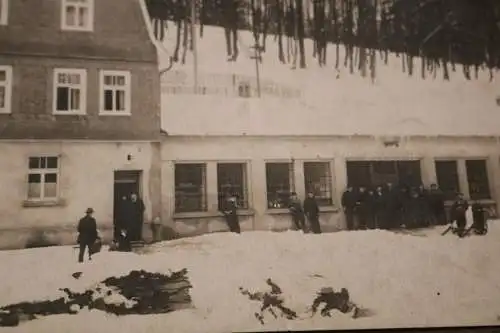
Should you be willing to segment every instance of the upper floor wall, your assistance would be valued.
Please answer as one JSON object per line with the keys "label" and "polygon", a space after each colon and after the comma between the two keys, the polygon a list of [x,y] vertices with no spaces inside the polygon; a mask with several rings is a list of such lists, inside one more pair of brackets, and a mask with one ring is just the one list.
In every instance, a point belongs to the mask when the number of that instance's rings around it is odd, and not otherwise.
{"label": "upper floor wall", "polygon": [[150,38],[140,0],[11,0],[0,0],[0,54],[87,58],[114,60],[133,61],[157,62],[157,52]]}

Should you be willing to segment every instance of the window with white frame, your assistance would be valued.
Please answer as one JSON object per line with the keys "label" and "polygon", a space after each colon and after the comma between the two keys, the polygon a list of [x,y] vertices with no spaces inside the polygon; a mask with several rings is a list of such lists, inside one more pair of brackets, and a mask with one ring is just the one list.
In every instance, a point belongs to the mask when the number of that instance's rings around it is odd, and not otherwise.
{"label": "window with white frame", "polygon": [[478,160],[465,160],[466,166],[467,180],[468,182],[470,199],[474,200],[478,200],[491,199],[491,194],[487,169],[487,161],[478,159]]}
{"label": "window with white frame", "polygon": [[293,163],[274,163],[270,162],[266,164],[266,174],[267,200],[269,209],[287,208],[289,203],[291,194],[294,190],[294,172]]}
{"label": "window with white frame", "polygon": [[333,204],[332,195],[332,179],[330,167],[330,162],[304,162],[304,176],[305,186],[306,192],[314,194],[318,205],[323,206],[329,206]]}
{"label": "window with white frame", "polygon": [[175,213],[199,212],[203,212],[207,211],[206,184],[206,164],[196,163],[180,163],[175,165]]}
{"label": "window with white frame", "polygon": [[84,114],[86,111],[86,71],[82,69],[54,69],[54,114]]}
{"label": "window with white frame", "polygon": [[28,200],[40,201],[57,199],[58,195],[59,171],[59,158],[56,156],[40,156],[36,157],[29,157],[28,189],[27,196]]}
{"label": "window with white frame", "polygon": [[223,208],[226,199],[228,195],[235,196],[238,208],[243,209],[248,209],[247,171],[246,163],[217,163],[217,170],[218,192],[218,203],[219,209]]}
{"label": "window with white frame", "polygon": [[8,10],[9,0],[0,0],[0,25],[7,25],[8,21]]}
{"label": "window with white frame", "polygon": [[61,7],[62,11],[61,15],[62,25],[63,30],[93,31],[94,9],[94,0],[62,0],[62,5]]}
{"label": "window with white frame", "polygon": [[436,160],[435,163],[435,167],[437,180],[437,184],[444,194],[447,200],[455,200],[457,194],[460,190],[460,186],[458,170],[458,164],[456,160]]}
{"label": "window with white frame", "polygon": [[107,115],[130,115],[131,111],[131,91],[130,87],[131,83],[131,79],[130,72],[122,71],[101,71],[100,80],[101,82],[100,113]]}
{"label": "window with white frame", "polygon": [[11,113],[11,106],[12,84],[12,67],[8,66],[0,66],[0,113]]}

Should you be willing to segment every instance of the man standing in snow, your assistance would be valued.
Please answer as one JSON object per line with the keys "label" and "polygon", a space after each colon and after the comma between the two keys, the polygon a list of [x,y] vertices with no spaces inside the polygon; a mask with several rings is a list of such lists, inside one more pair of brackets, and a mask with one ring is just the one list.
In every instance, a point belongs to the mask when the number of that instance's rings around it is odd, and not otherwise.
{"label": "man standing in snow", "polygon": [[457,199],[453,204],[450,211],[452,220],[450,221],[456,221],[457,227],[457,234],[461,237],[463,234],[465,227],[467,223],[466,214],[469,207],[468,201],[464,199],[464,195],[458,192]]}
{"label": "man standing in snow", "polygon": [[307,217],[309,224],[310,228],[313,232],[317,234],[321,233],[321,229],[319,221],[319,215],[320,211],[315,197],[313,193],[311,191],[308,193],[308,197],[304,200],[304,211]]}
{"label": "man standing in snow", "polygon": [[391,182],[387,183],[386,192],[385,199],[386,197],[386,216],[387,220],[386,229],[393,229],[399,227],[400,223],[400,199],[399,194],[397,190]]}
{"label": "man standing in snow", "polygon": [[237,213],[237,203],[236,196],[228,194],[227,193],[225,202],[223,207],[222,212],[224,215],[228,226],[230,231],[234,233],[238,233],[239,234],[241,232],[239,223],[239,219]]}
{"label": "man standing in snow", "polygon": [[302,230],[305,234],[307,231],[305,224],[305,218],[303,208],[300,201],[297,196],[296,192],[292,192],[290,198],[290,202],[288,207],[290,212],[292,216],[292,220],[296,230]]}
{"label": "man standing in snow", "polygon": [[441,225],[446,225],[445,198],[444,193],[438,188],[437,184],[431,184],[429,193],[428,194],[428,198],[430,211],[432,218],[434,224]]}
{"label": "man standing in snow", "polygon": [[357,199],[357,195],[354,191],[352,186],[348,186],[343,194],[341,199],[341,203],[345,216],[347,229],[349,230],[353,230],[354,228],[354,216]]}
{"label": "man standing in snow", "polygon": [[95,218],[93,216],[94,211],[93,208],[88,208],[84,217],[80,219],[78,225],[77,230],[79,234],[78,236],[79,252],[78,261],[81,263],[84,259],[85,250],[88,249],[89,256],[89,260],[91,260],[92,251],[91,248],[93,244],[94,244],[98,237],[97,226]]}
{"label": "man standing in snow", "polygon": [[130,208],[132,216],[131,215],[132,221],[132,225],[131,229],[133,230],[130,240],[135,241],[142,240],[142,234],[144,219],[145,206],[143,202],[136,193],[132,193],[130,203],[131,207]]}

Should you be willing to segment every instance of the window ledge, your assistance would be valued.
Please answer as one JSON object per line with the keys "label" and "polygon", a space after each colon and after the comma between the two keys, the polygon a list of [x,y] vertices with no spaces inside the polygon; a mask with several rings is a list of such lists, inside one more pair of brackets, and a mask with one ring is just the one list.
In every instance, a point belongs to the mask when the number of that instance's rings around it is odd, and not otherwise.
{"label": "window ledge", "polygon": [[[220,212],[216,211],[211,211],[207,212],[193,212],[179,213],[175,213],[173,217],[175,219],[185,219],[206,218],[221,217],[225,216]],[[238,216],[252,216],[256,213],[253,210],[249,209],[245,210],[238,210],[237,213]]]}
{"label": "window ledge", "polygon": [[[277,208],[275,209],[267,209],[265,213],[271,215],[276,215],[291,214],[288,208]],[[338,207],[332,206],[320,206],[319,209],[320,209],[320,213],[324,213],[331,212],[336,213],[340,211]]]}
{"label": "window ledge", "polygon": [[53,200],[45,200],[41,201],[33,200],[27,200],[23,201],[22,206],[26,208],[48,207],[61,207],[66,205],[66,201],[63,199],[55,199]]}
{"label": "window ledge", "polygon": [[53,115],[56,116],[85,116],[86,114],[86,112],[84,111],[75,112],[65,111],[53,111]]}
{"label": "window ledge", "polygon": [[131,116],[131,112],[129,111],[126,112],[122,111],[100,111],[99,114],[99,116]]}

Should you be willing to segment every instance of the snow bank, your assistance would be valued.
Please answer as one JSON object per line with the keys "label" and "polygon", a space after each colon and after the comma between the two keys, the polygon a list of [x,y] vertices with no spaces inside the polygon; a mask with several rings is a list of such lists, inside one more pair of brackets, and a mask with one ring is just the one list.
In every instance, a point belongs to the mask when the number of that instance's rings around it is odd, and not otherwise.
{"label": "snow bank", "polygon": [[[500,264],[494,257],[499,250],[500,223],[491,222],[488,236],[474,236],[460,240],[452,235],[440,236],[443,227],[428,231],[427,237],[417,237],[381,231],[340,232],[320,235],[304,235],[298,232],[250,232],[239,235],[220,233],[156,244],[147,255],[107,252],[96,255],[94,261],[80,265],[76,263],[76,251],[68,247],[0,252],[0,261],[10,268],[1,272],[0,303],[4,305],[25,300],[36,300],[58,296],[57,289],[65,287],[75,290],[83,290],[112,275],[124,275],[134,268],[166,273],[186,267],[189,271],[188,276],[194,287],[191,292],[195,308],[163,315],[115,317],[94,311],[83,311],[74,316],[66,315],[43,318],[9,330],[9,332],[52,332],[54,328],[66,332],[108,331],[187,332],[222,332],[267,329],[357,328],[495,324],[500,314],[500,282],[497,277]],[[356,320],[341,314],[328,318],[317,316],[308,319],[305,314],[306,308],[311,305],[315,292],[325,285],[338,290],[343,287],[348,289],[354,302],[373,311],[373,316]],[[249,300],[237,290],[240,286],[253,291],[267,291],[266,278],[271,278],[282,288],[286,306],[298,312],[303,319],[293,321],[266,316],[266,326],[261,326],[254,316],[260,304]],[[70,277],[74,271],[82,271],[83,275],[77,280]]]}
{"label": "snow bank", "polygon": [[[260,70],[262,80],[269,80],[278,85],[302,90],[302,97],[288,99],[264,95],[260,100],[219,96],[195,96],[164,93],[162,97],[162,128],[172,135],[358,135],[499,135],[500,109],[496,102],[500,93],[499,74],[495,72],[495,81],[489,82],[489,71],[480,70],[478,80],[467,81],[462,74],[462,66],[457,66],[455,73],[450,70],[451,82],[443,81],[442,69],[438,69],[437,78],[428,73],[425,81],[421,78],[419,58],[414,60],[414,77],[402,72],[401,58],[394,54],[389,54],[389,64],[385,65],[377,53],[377,77],[374,83],[368,78],[362,78],[358,72],[352,74],[343,65],[345,49],[340,47],[340,67],[338,71],[334,68],[336,45],[329,44],[327,66],[321,69],[312,55],[312,42],[307,40],[305,44],[308,69],[291,70],[289,64],[280,64],[277,58],[277,44],[270,35]],[[253,38],[250,32],[240,31],[240,56],[236,62],[227,62],[223,29],[214,27],[204,27],[204,37],[198,40],[199,81],[203,82],[215,77],[225,77],[231,82],[230,75],[237,74],[255,78],[255,63],[249,56]],[[176,84],[191,87],[193,82],[192,55],[188,50],[185,66],[179,63],[169,72],[165,74],[164,80],[171,78]],[[166,49],[173,50],[175,45],[174,24],[164,43]],[[160,67],[164,68],[168,63],[168,54],[160,50]],[[182,79],[178,78],[175,73],[181,73]]]}

